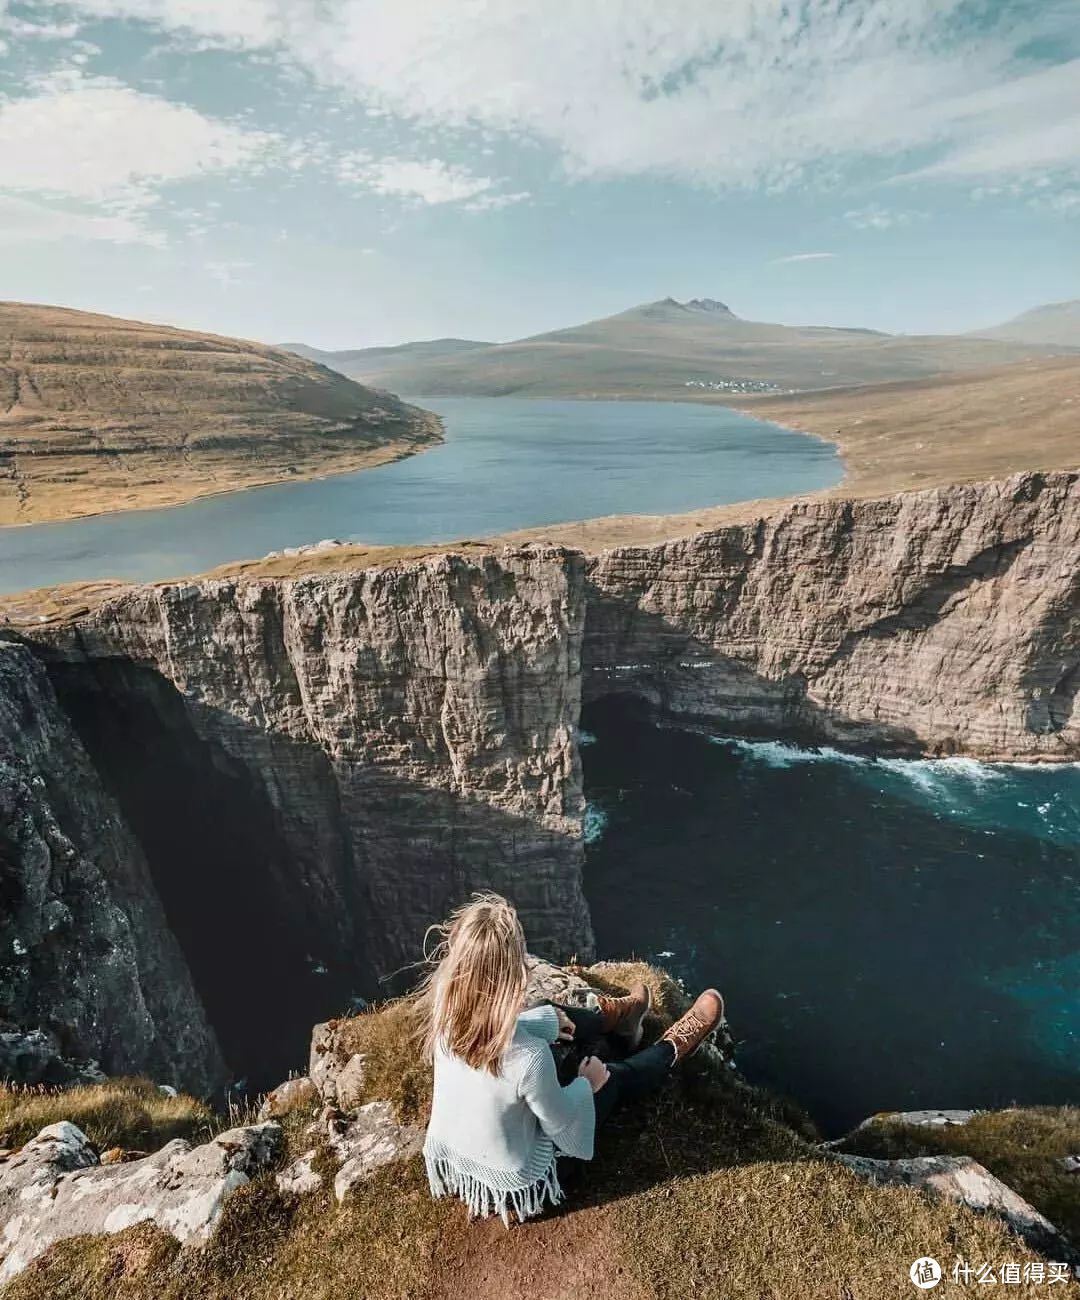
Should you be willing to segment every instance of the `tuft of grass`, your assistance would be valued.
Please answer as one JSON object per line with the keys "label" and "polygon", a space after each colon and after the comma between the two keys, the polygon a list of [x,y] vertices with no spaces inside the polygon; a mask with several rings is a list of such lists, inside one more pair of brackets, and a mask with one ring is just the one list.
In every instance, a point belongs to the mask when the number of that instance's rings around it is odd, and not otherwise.
{"label": "tuft of grass", "polygon": [[430,1113],[432,1086],[431,1068],[422,1058],[412,1032],[414,1022],[411,1001],[403,998],[386,1003],[340,1022],[337,1037],[337,1050],[342,1062],[357,1052],[365,1055],[364,1078],[361,1101],[384,1100],[391,1102],[400,1122],[425,1123]]}
{"label": "tuft of grass", "polygon": [[66,1089],[0,1085],[0,1147],[21,1147],[47,1126],[66,1119],[79,1127],[99,1153],[115,1146],[128,1150],[155,1150],[178,1136],[194,1142],[209,1139],[221,1126],[207,1105],[187,1095],[165,1096],[152,1081],[142,1078],[120,1078]]}
{"label": "tuft of grass", "polygon": [[1080,1154],[1080,1107],[1031,1107],[979,1113],[968,1124],[927,1129],[881,1120],[851,1135],[840,1148],[845,1152],[882,1159],[910,1158],[923,1155],[964,1155],[972,1157],[1038,1209],[1076,1245],[1080,1245],[1080,1176],[1068,1173],[1060,1164],[1061,1157]]}

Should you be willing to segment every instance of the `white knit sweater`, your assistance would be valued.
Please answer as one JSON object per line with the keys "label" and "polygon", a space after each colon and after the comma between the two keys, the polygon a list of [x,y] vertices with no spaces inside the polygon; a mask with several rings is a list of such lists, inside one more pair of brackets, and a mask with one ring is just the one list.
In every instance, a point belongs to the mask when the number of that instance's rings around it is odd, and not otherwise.
{"label": "white knit sweater", "polygon": [[467,1203],[471,1216],[499,1213],[508,1226],[511,1208],[520,1220],[541,1212],[546,1199],[555,1205],[563,1198],[554,1166],[558,1154],[589,1160],[593,1156],[595,1112],[589,1080],[579,1077],[563,1088],[559,1083],[550,1046],[558,1037],[558,1020],[554,1007],[546,1006],[522,1013],[498,1075],[474,1069],[458,1057],[438,1050],[434,1063],[434,1094],[424,1153],[432,1195],[457,1195]]}

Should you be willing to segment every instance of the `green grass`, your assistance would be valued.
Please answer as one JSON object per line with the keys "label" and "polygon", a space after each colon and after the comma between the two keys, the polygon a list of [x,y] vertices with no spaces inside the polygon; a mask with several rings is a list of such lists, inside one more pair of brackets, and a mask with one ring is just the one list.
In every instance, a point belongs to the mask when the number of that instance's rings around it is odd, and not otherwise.
{"label": "green grass", "polygon": [[195,1142],[205,1140],[223,1126],[206,1104],[182,1094],[175,1097],[165,1096],[151,1080],[132,1078],[62,1089],[40,1087],[28,1088],[0,1085],[0,1147],[14,1148],[22,1146],[46,1126],[67,1119],[79,1127],[99,1153],[113,1147],[151,1152],[178,1136]]}

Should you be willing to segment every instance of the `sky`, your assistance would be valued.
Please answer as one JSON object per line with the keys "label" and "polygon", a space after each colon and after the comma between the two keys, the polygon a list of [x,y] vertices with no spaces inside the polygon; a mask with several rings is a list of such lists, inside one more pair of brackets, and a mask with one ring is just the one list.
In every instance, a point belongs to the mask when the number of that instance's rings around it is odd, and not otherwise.
{"label": "sky", "polygon": [[965,330],[995,323],[1037,304],[1080,296],[1080,0],[381,0],[0,0],[0,298],[61,304],[275,342],[351,348],[449,335],[499,341],[580,322],[665,296],[719,298],[744,318],[921,332]]}

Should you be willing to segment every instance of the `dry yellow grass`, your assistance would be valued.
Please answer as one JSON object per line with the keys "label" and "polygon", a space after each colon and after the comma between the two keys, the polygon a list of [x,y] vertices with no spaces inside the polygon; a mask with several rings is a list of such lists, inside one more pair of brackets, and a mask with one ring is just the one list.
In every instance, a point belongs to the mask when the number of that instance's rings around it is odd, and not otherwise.
{"label": "dry yellow grass", "polygon": [[0,365],[0,525],[46,521],[110,511],[171,505],[238,488],[369,467],[437,443],[441,428],[435,417],[292,354],[250,342],[53,307],[0,302],[0,339],[7,351]]}
{"label": "dry yellow grass", "polygon": [[203,1103],[183,1094],[173,1097],[163,1094],[157,1085],[147,1079],[117,1079],[65,1089],[41,1087],[23,1088],[0,1084],[0,1147],[21,1147],[45,1127],[61,1120],[69,1120],[80,1128],[99,1152],[114,1147],[137,1150],[155,1150],[177,1136],[194,1141],[205,1140],[219,1124],[216,1115]]}
{"label": "dry yellow grass", "polygon": [[844,459],[848,475],[832,495],[866,497],[933,486],[998,478],[1023,470],[1073,469],[1080,465],[1080,358],[1069,357],[923,380],[776,398],[741,398],[735,404],[750,414],[822,436],[836,443]]}

